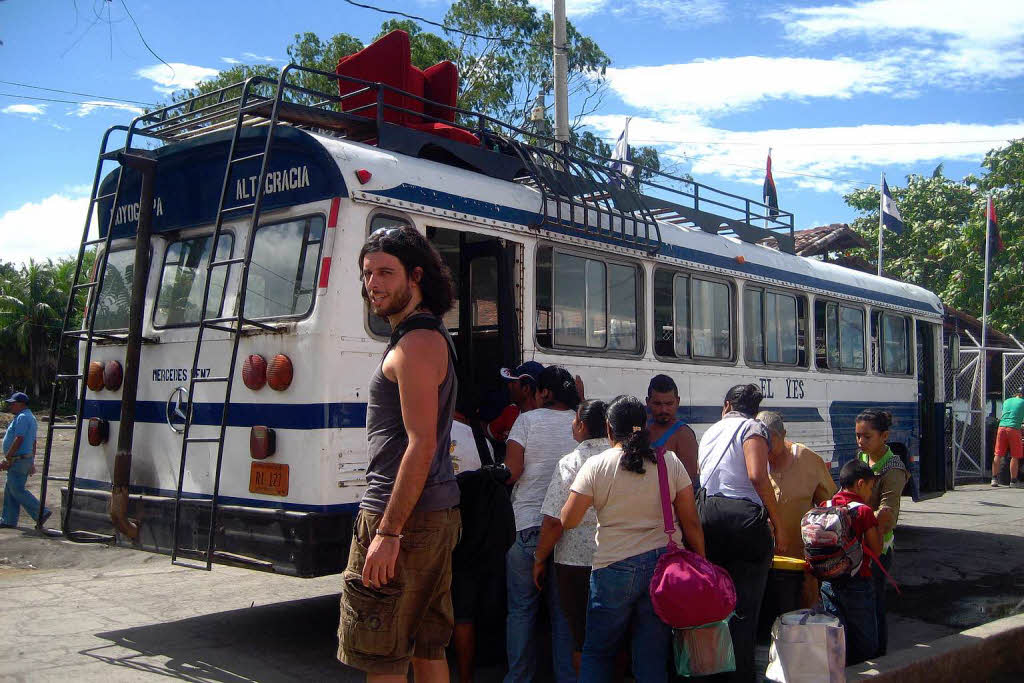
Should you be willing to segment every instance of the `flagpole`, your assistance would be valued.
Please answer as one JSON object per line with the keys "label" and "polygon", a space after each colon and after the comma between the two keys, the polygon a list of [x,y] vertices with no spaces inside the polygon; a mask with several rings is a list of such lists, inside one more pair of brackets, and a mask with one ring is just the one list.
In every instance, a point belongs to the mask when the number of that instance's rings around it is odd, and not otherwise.
{"label": "flagpole", "polygon": [[880,191],[879,208],[879,226],[878,247],[877,274],[880,278],[883,273],[882,262],[883,264],[883,244],[884,222],[884,185],[885,177],[883,171],[880,176],[879,193]]}
{"label": "flagpole", "polygon": [[991,231],[989,227],[989,219],[992,207],[992,199],[990,194],[986,200],[985,221],[985,261],[983,295],[983,307],[981,345],[979,360],[981,417],[981,426],[980,430],[981,442],[981,452],[979,460],[984,476],[984,465],[987,454],[986,423],[988,415],[987,404],[987,372],[988,368],[987,345],[987,331],[988,297],[990,267]]}
{"label": "flagpole", "polygon": [[[771,211],[769,206],[765,206],[764,227],[765,230],[769,230],[769,216]],[[765,205],[769,205],[769,199],[763,195],[762,200]],[[768,154],[768,158],[770,161],[771,157],[772,149],[773,148],[769,147]],[[773,173],[772,175],[773,183],[774,183]]]}

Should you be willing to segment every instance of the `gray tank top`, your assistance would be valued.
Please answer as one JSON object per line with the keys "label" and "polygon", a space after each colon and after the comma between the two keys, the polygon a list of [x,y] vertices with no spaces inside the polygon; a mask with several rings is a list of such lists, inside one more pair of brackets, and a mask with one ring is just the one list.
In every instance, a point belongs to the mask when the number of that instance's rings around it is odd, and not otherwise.
{"label": "gray tank top", "polygon": [[[366,419],[368,446],[367,488],[360,504],[361,509],[383,514],[393,490],[400,463],[408,445],[408,438],[402,418],[398,384],[388,379],[383,373],[382,366],[386,351],[370,381]],[[438,390],[437,446],[421,496],[415,507],[416,511],[435,511],[453,507],[459,504],[459,491],[450,455],[450,434],[457,390],[457,378],[450,353],[448,354],[446,375]],[[451,339],[442,323],[438,330],[451,345]]]}

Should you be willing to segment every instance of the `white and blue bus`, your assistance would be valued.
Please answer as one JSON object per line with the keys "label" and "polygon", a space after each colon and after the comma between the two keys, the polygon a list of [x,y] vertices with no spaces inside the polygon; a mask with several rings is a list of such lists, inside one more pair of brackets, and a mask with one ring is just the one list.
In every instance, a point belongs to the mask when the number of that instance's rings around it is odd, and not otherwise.
{"label": "white and blue bus", "polygon": [[[791,438],[804,443],[837,468],[855,455],[854,416],[865,407],[882,407],[896,416],[891,436],[921,490],[944,490],[941,302],[927,290],[792,254],[792,215],[694,183],[641,169],[638,180],[621,177],[581,151],[515,142],[516,132],[460,111],[451,136],[390,123],[385,116],[347,111],[342,97],[323,95],[327,105],[288,103],[289,66],[279,83],[254,82],[209,109],[222,115],[168,131],[188,102],[134,120],[130,132],[158,139],[149,271],[146,283],[128,514],[139,523],[138,538],[119,540],[149,551],[205,550],[210,533],[221,561],[310,578],[344,569],[353,518],[365,487],[367,386],[390,329],[369,313],[361,296],[357,254],[368,233],[387,226],[411,226],[430,237],[456,277],[458,304],[445,319],[458,348],[459,405],[481,406],[503,388],[498,369],[528,360],[561,365],[585,380],[588,397],[643,396],[653,374],[672,376],[681,394],[680,415],[699,435],[718,418],[727,388],[748,381],[761,385],[765,408],[782,413]],[[91,300],[95,319],[89,364],[124,363],[139,204],[139,175],[114,171],[95,185],[98,220],[105,247],[102,288]],[[109,513],[116,443],[87,434],[89,422],[105,421],[113,435],[121,417],[121,390],[90,381],[83,391],[72,479],[65,492],[64,532],[113,533]],[[241,333],[209,325],[196,352],[199,323],[236,314],[242,295],[242,267],[207,268],[210,261],[242,262],[249,251],[242,315]],[[239,378],[230,391],[222,444],[218,437],[225,400],[223,387],[197,381],[227,372]],[[193,442],[182,467],[184,421],[190,410]],[[248,106],[256,113],[229,119],[223,114]],[[775,235],[781,249],[759,243]],[[209,98],[190,105],[201,113]],[[211,500],[217,519],[211,534]],[[247,213],[258,194],[262,205]],[[257,85],[270,94],[256,99]]]}

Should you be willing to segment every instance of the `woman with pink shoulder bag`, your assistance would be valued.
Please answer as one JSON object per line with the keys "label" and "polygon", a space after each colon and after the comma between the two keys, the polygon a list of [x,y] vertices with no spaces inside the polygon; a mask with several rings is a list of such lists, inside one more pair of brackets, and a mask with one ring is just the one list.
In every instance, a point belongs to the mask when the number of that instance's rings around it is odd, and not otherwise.
{"label": "woman with pink shoulder bag", "polygon": [[[659,558],[667,551],[656,454],[651,447],[645,405],[633,396],[619,396],[608,406],[607,417],[610,449],[587,460],[579,471],[561,515],[562,526],[568,530],[578,525],[592,504],[598,516],[597,547],[593,561],[580,682],[610,681],[615,671],[614,662],[620,641],[632,630],[632,666],[635,679],[645,683],[667,681],[671,647],[671,628],[659,618],[652,607],[649,588]],[[669,491],[678,524],[672,539],[704,557],[704,537],[695,504],[691,480],[675,453],[664,452]]]}

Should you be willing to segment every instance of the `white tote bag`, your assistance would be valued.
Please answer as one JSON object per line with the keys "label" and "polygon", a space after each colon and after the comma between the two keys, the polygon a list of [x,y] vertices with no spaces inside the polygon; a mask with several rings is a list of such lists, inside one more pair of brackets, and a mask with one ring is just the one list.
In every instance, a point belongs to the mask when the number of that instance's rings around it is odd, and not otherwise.
{"label": "white tote bag", "polygon": [[772,641],[769,654],[769,665],[766,672],[766,679],[780,683],[845,683],[845,632],[838,618],[827,614],[816,613],[812,610],[803,609],[785,613],[777,618],[772,629]]}

